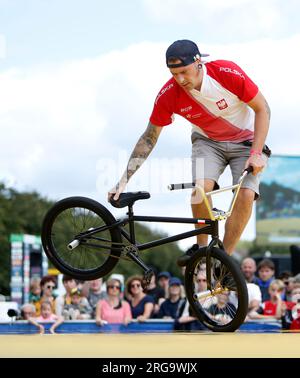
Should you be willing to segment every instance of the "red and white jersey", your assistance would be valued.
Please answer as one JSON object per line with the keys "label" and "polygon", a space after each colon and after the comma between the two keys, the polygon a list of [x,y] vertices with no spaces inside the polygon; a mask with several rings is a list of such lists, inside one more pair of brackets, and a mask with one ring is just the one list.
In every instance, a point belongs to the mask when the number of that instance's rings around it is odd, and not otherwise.
{"label": "red and white jersey", "polygon": [[192,123],[192,132],[198,132],[206,137],[216,141],[225,141],[240,142],[246,140],[252,140],[254,133],[254,111],[246,104],[255,97],[258,92],[258,87],[245,73],[242,69],[233,62],[222,60],[218,60],[203,64],[203,80],[200,91],[196,90],[187,91],[178,85],[174,78],[171,78],[163,87],[156,98],[150,121],[153,125],[160,126],[166,126],[172,123],[174,114],[178,114],[182,116]]}

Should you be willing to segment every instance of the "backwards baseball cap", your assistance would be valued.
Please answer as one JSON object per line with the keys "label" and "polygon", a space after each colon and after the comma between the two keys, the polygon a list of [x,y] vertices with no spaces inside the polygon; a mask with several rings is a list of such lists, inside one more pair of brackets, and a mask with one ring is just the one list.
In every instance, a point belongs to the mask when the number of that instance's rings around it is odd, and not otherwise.
{"label": "backwards baseball cap", "polygon": [[[209,56],[209,54],[201,54],[196,43],[189,40],[177,40],[169,46],[166,52],[166,63],[169,68],[175,68],[179,67],[186,66],[193,63],[201,57]],[[182,61],[179,63],[169,63],[170,58],[175,59]]]}

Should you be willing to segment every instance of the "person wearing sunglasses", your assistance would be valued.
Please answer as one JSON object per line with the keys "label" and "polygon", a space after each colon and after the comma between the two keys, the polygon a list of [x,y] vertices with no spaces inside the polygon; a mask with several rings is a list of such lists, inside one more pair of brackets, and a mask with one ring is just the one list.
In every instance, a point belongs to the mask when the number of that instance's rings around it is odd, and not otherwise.
{"label": "person wearing sunglasses", "polygon": [[126,286],[126,296],[129,301],[133,318],[139,320],[137,321],[142,322],[151,317],[154,307],[154,301],[153,297],[145,294],[142,287],[142,276],[133,276],[128,279]]}
{"label": "person wearing sunglasses", "polygon": [[121,295],[121,282],[116,279],[109,279],[106,284],[107,292],[107,297],[99,301],[96,306],[96,324],[101,326],[108,323],[110,324],[114,323],[127,325],[131,321],[132,317],[130,306],[128,302],[122,300]]}
{"label": "person wearing sunglasses", "polygon": [[54,277],[50,275],[48,275],[43,277],[42,278],[40,282],[41,292],[41,296],[39,300],[32,303],[35,305],[36,309],[36,316],[39,316],[41,313],[41,304],[45,301],[50,302],[52,310],[55,314],[55,300],[56,296],[55,295],[54,290],[56,286],[56,281]]}

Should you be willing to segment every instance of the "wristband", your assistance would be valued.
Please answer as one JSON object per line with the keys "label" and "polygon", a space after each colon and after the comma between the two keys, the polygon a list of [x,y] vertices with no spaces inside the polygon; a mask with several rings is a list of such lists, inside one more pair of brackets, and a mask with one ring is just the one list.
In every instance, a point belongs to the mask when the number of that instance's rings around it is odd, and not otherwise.
{"label": "wristband", "polygon": [[262,154],[263,153],[258,150],[251,149],[250,152],[250,156],[254,155],[258,155],[261,156]]}

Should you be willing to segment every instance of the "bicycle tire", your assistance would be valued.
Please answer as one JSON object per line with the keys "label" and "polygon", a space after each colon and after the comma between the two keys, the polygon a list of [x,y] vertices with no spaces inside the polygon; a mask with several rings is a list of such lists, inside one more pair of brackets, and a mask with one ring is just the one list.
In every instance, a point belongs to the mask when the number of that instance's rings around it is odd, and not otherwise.
{"label": "bicycle tire", "polygon": [[[119,228],[113,228],[103,232],[106,241],[101,243],[109,243],[106,249],[94,246],[100,243],[97,239],[93,248],[88,247],[84,244],[80,244],[71,252],[67,246],[73,240],[75,235],[88,230],[90,225],[97,227],[113,225],[116,221],[112,214],[101,204],[89,198],[83,197],[70,197],[59,201],[50,208],[43,220],[41,237],[44,250],[48,258],[59,271],[74,278],[82,280],[93,280],[104,276],[110,272],[115,266],[121,253],[121,249],[112,246],[113,243],[122,243],[122,238]],[[83,214],[82,218],[79,217]]]}
{"label": "bicycle tire", "polygon": [[[244,321],[248,310],[248,292],[244,276],[236,263],[224,250],[214,247],[210,253],[212,267],[218,264],[219,268],[226,272],[224,277],[222,278],[216,278],[215,273],[212,273],[212,291],[207,291],[199,292],[195,281],[201,267],[200,265],[206,262],[207,255],[206,248],[201,248],[192,256],[188,262],[185,273],[185,281],[186,295],[194,315],[209,329],[215,332],[233,332],[239,328]],[[226,304],[230,310],[225,309],[219,310],[224,312],[223,320],[217,320],[217,317],[222,318],[221,314],[217,314],[216,307],[221,294],[228,296],[228,302]],[[230,278],[230,287],[234,289],[230,290],[226,287],[225,276]],[[237,303],[235,307],[229,300],[232,296]],[[223,324],[224,318],[229,321]]]}

